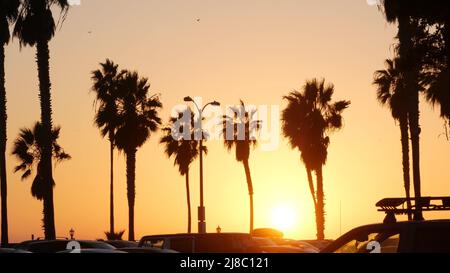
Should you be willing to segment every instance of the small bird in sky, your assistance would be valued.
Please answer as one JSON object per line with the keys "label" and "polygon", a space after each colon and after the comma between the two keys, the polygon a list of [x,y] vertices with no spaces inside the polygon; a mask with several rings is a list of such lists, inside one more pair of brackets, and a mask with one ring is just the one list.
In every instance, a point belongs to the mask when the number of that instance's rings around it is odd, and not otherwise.
{"label": "small bird in sky", "polygon": [[197,17],[196,22],[200,22],[201,20],[202,19],[198,18]]}

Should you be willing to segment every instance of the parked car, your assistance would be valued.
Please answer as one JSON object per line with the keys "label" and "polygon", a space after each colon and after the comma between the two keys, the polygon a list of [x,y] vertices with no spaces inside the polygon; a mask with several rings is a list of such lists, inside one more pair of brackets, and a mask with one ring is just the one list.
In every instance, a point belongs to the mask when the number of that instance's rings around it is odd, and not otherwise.
{"label": "parked car", "polygon": [[148,247],[164,249],[171,249],[183,253],[252,253],[261,252],[256,243],[252,239],[251,235],[244,233],[209,233],[205,234],[178,234],[160,235],[144,236],[139,243],[139,247]]}
{"label": "parked car", "polygon": [[[56,253],[62,251],[68,250],[68,244],[73,241],[69,240],[36,240],[34,241],[26,241],[16,245],[16,249],[28,251],[35,253]],[[99,249],[113,250],[117,249],[113,246],[104,242],[84,240],[78,240],[74,242],[78,242],[81,249]]]}
{"label": "parked car", "polygon": [[439,211],[450,210],[450,197],[437,198],[425,197],[418,199],[409,199],[413,202],[411,210],[405,208],[406,198],[394,198],[384,199],[377,203],[380,211],[386,212],[386,217],[384,223],[363,226],[356,228],[345,234],[322,250],[322,252],[347,253],[450,253],[450,220],[436,220],[397,222],[395,216],[396,214],[414,213],[416,206],[420,205],[423,211]]}
{"label": "parked car", "polygon": [[417,252],[422,253],[427,252],[450,253],[450,220],[429,220],[431,221],[406,222],[402,222],[386,224],[378,224],[368,225],[356,228],[341,237],[320,252],[349,253],[369,253],[374,251],[380,253],[392,253]]}

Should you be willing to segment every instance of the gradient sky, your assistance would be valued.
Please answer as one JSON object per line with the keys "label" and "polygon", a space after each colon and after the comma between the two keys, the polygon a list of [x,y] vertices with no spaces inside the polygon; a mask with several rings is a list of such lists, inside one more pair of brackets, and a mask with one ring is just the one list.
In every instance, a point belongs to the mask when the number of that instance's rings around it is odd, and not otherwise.
{"label": "gradient sky", "polygon": [[[60,142],[73,159],[58,166],[55,171],[55,201],[57,236],[67,236],[70,228],[75,228],[77,238],[100,239],[109,227],[109,143],[101,138],[93,123],[94,110],[90,74],[107,56],[124,68],[135,70],[150,79],[152,93],[161,93],[164,107],[161,115],[166,122],[173,106],[182,102],[184,95],[201,96],[206,101],[216,99],[224,105],[235,104],[242,98],[249,104],[285,106],[281,97],[294,89],[300,89],[307,78],[322,77],[336,85],[335,99],[350,99],[353,105],[344,114],[345,128],[331,137],[328,161],[324,171],[326,202],[326,235],[331,239],[358,225],[382,221],[384,215],[376,211],[374,204],[382,197],[403,196],[400,137],[399,130],[387,109],[383,109],[376,101],[375,89],[371,84],[374,71],[383,67],[384,59],[391,57],[396,27],[388,25],[379,11],[364,0],[322,1],[300,0],[271,1],[267,0],[157,0],[82,0],[82,5],[71,9],[62,28],[50,44],[54,124],[63,126]],[[288,237],[306,239],[315,237],[315,217],[304,167],[300,161],[299,153],[290,149],[285,139],[281,138],[279,148],[273,152],[253,151],[250,162],[255,191],[255,227],[273,227],[272,214],[280,206],[290,207],[296,214],[295,224],[284,231]],[[149,234],[186,232],[186,208],[184,180],[163,153],[163,148],[159,143],[160,134],[156,134],[137,154],[136,237]],[[219,224],[224,232],[248,231],[248,197],[243,166],[216,141],[208,143],[209,153],[205,160],[205,197],[207,228],[212,233]],[[8,154],[20,127],[31,126],[39,117],[38,90],[34,48],[20,48],[15,40],[6,49],[6,71],[8,102]],[[444,123],[430,106],[423,103],[421,107],[422,139],[421,143],[423,195],[450,195],[448,157],[450,144],[442,135]],[[20,175],[12,172],[17,161],[9,156],[8,163],[10,237],[12,241],[26,240],[33,234],[41,236],[42,203],[30,197],[31,180],[20,182]],[[124,155],[117,153],[115,175],[116,229],[126,229],[128,225]],[[194,231],[196,227],[198,199],[198,162],[192,165],[191,187]]]}

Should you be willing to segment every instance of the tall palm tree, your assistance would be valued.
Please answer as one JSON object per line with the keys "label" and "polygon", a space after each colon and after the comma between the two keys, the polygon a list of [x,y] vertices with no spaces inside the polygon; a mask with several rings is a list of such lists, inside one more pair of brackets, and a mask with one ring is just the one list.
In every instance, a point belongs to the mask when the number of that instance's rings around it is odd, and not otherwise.
{"label": "tall palm tree", "polygon": [[67,0],[21,0],[21,8],[14,29],[14,34],[19,40],[21,46],[36,46],[36,58],[38,70],[39,86],[39,94],[41,113],[41,122],[45,136],[43,145],[41,165],[41,173],[44,183],[49,184],[44,188],[48,190],[43,198],[44,204],[44,226],[46,239],[55,239],[56,235],[54,214],[52,163],[52,142],[51,138],[52,130],[52,115],[51,92],[50,69],[49,61],[50,55],[48,43],[54,35],[58,23],[55,23],[52,12],[52,8],[56,6],[60,8],[61,21],[65,19],[69,8],[69,4]]}
{"label": "tall palm tree", "polygon": [[[14,143],[12,154],[16,157],[20,164],[15,167],[14,172],[22,172],[22,180],[29,178],[34,172],[35,176],[31,188],[31,192],[32,196],[39,200],[44,200],[49,190],[49,184],[46,178],[43,174],[44,158],[44,147],[47,140],[47,136],[43,126],[40,122],[36,122],[32,129],[25,128],[21,129],[19,135]],[[57,143],[60,133],[60,127],[52,129],[51,139],[52,147],[52,156],[57,163],[71,158],[69,154],[65,153],[61,146]],[[54,187],[55,183],[52,179],[50,187]],[[45,221],[45,206],[44,209],[44,217],[43,221]]]}
{"label": "tall palm tree", "polygon": [[249,163],[251,146],[256,146],[257,142],[255,134],[261,127],[261,121],[253,119],[257,109],[247,109],[242,99],[239,106],[230,108],[234,114],[231,116],[224,115],[223,120],[223,124],[224,146],[230,151],[235,147],[235,156],[237,161],[242,163],[244,167],[248,190],[250,205],[250,234],[252,234],[254,229],[254,213],[253,196],[254,192]]}
{"label": "tall palm tree", "polygon": [[158,111],[162,105],[157,95],[149,96],[149,91],[150,85],[147,78],[140,78],[137,72],[126,72],[123,76],[119,83],[119,97],[117,105],[118,109],[117,130],[115,136],[115,145],[119,150],[124,152],[126,156],[127,192],[129,211],[129,241],[135,240],[134,231],[134,217],[135,195],[135,179],[136,155],[137,149],[143,145],[150,138],[151,134],[157,131],[161,121],[158,115]]}
{"label": "tall palm tree", "polygon": [[[186,191],[188,212],[188,219],[187,232],[191,234],[191,210],[190,193],[189,172],[191,163],[198,157],[199,153],[198,149],[199,145],[199,141],[195,140],[196,131],[194,115],[190,108],[187,109],[179,113],[178,117],[170,119],[169,125],[163,129],[164,135],[159,142],[165,145],[165,152],[168,157],[174,157],[174,165],[178,166],[180,175],[185,176]],[[204,148],[204,152],[207,152],[205,145]]]}
{"label": "tall palm tree", "polygon": [[[325,165],[327,158],[327,150],[330,142],[329,135],[332,132],[341,129],[343,125],[342,118],[342,112],[350,106],[350,101],[343,100],[333,103],[331,101],[334,90],[333,84],[325,85],[325,80],[314,79],[306,82],[302,92],[294,91],[284,98],[288,103],[282,114],[282,127],[284,136],[288,139],[292,148],[297,149],[301,152],[301,158],[306,168],[310,190],[315,208],[317,231],[317,239],[322,241],[325,237],[324,231],[325,227],[324,195],[322,167]],[[313,170],[316,175],[316,188],[314,185],[312,175]]]}
{"label": "tall palm tree", "polygon": [[[420,66],[418,65],[416,52],[414,50],[414,30],[413,19],[411,15],[417,9],[415,4],[421,1],[389,0],[383,0],[382,6],[386,19],[390,23],[398,23],[398,33],[397,38],[399,42],[398,49],[399,62],[398,64],[403,74],[405,89],[409,93],[408,108],[408,120],[411,138],[412,156],[413,179],[415,198],[421,198],[420,156],[420,133],[421,131],[419,123],[419,90],[419,80]],[[416,206],[416,210],[414,214],[414,219],[419,220],[423,219],[421,206]]]}
{"label": "tall palm tree", "polygon": [[6,164],[6,156],[7,128],[6,98],[5,77],[5,69],[4,65],[5,61],[5,46],[9,43],[10,37],[10,33],[9,28],[10,24],[16,20],[20,3],[20,0],[0,0],[0,188],[1,210],[1,236],[0,245],[8,245],[8,228],[7,205],[7,187]]}
{"label": "tall palm tree", "polygon": [[408,129],[409,131],[408,118],[408,94],[405,89],[402,74],[398,67],[398,59],[391,60],[389,59],[385,61],[386,69],[384,70],[379,70],[375,72],[374,83],[377,87],[377,100],[383,105],[387,106],[390,110],[393,118],[399,122],[401,137],[402,154],[403,176],[405,192],[408,199],[407,203],[408,211],[408,220],[412,219],[410,211],[411,207],[410,194],[410,173],[409,150],[409,136]]}
{"label": "tall palm tree", "polygon": [[113,173],[114,167],[114,139],[117,127],[118,111],[117,105],[118,93],[118,87],[120,79],[124,73],[118,70],[118,65],[108,59],[105,62],[100,64],[101,68],[92,72],[92,78],[93,82],[92,91],[94,91],[96,95],[95,102],[97,107],[96,111],[95,122],[96,127],[100,129],[102,137],[108,136],[108,139],[110,143],[110,227],[109,234],[115,235],[114,224],[114,177]]}

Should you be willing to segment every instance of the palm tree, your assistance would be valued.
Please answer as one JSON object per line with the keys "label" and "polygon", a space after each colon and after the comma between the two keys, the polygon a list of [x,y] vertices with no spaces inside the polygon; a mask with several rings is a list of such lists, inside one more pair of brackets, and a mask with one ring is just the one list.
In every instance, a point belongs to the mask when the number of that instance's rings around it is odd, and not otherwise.
{"label": "palm tree", "polygon": [[235,156],[237,161],[242,163],[244,167],[248,190],[250,205],[250,234],[252,234],[254,229],[254,216],[253,193],[254,195],[253,184],[249,164],[250,151],[252,146],[256,146],[257,142],[255,135],[255,132],[259,130],[261,126],[261,121],[253,119],[257,109],[247,110],[244,103],[241,99],[239,107],[230,107],[233,113],[233,116],[229,116],[225,115],[223,118],[223,124],[224,146],[230,151],[235,147]]}
{"label": "palm tree", "polygon": [[377,98],[380,103],[388,107],[391,111],[392,117],[399,122],[401,136],[402,156],[403,174],[404,186],[407,200],[408,214],[408,220],[412,219],[410,211],[411,207],[410,194],[410,183],[409,140],[408,109],[408,94],[405,89],[402,74],[398,67],[398,59],[391,60],[389,59],[385,61],[386,69],[384,70],[379,70],[375,72],[374,83],[377,87]]}
{"label": "palm tree", "polygon": [[51,93],[50,68],[49,61],[50,55],[48,43],[54,35],[57,25],[54,20],[52,12],[52,8],[56,6],[60,8],[61,18],[63,22],[69,9],[69,4],[67,0],[21,0],[21,8],[14,29],[14,34],[19,40],[21,46],[36,46],[36,58],[38,70],[39,86],[39,94],[41,113],[41,122],[45,136],[43,145],[41,165],[41,173],[44,183],[49,184],[44,188],[48,190],[43,197],[44,205],[44,226],[46,239],[55,239],[56,235],[54,214],[52,165],[52,142],[51,138],[52,132],[52,116]]}
{"label": "palm tree", "polygon": [[[332,132],[341,129],[343,125],[342,118],[342,112],[350,106],[350,101],[343,100],[333,103],[331,101],[334,90],[333,84],[325,85],[325,80],[314,79],[306,82],[302,92],[294,91],[284,98],[288,103],[282,114],[283,130],[283,134],[289,141],[292,148],[297,149],[301,152],[301,158],[306,168],[310,190],[315,208],[317,231],[317,239],[322,241],[325,237],[324,233],[325,225],[324,196],[322,167],[325,165],[327,158],[327,150],[330,142],[329,135]],[[312,175],[313,170],[316,175],[316,188],[314,185]]]}
{"label": "palm tree", "polygon": [[[161,138],[160,143],[165,145],[165,152],[168,157],[174,157],[174,165],[178,166],[180,175],[185,176],[186,189],[188,213],[188,219],[187,232],[191,234],[191,210],[190,193],[189,172],[191,163],[196,159],[199,154],[198,148],[199,146],[199,141],[195,140],[196,131],[195,124],[194,115],[191,109],[188,108],[180,113],[177,118],[171,118],[168,127],[163,128],[164,136]],[[205,145],[204,148],[204,152],[207,152]]]}
{"label": "palm tree", "polygon": [[5,78],[5,69],[4,65],[5,61],[5,46],[9,43],[10,37],[9,25],[16,20],[20,3],[20,0],[0,0],[0,188],[1,210],[1,236],[0,245],[6,246],[8,243],[8,228],[7,205],[7,187],[6,164],[6,158],[7,126],[6,99]]}
{"label": "palm tree", "polygon": [[118,111],[117,106],[118,84],[124,72],[119,72],[118,67],[115,63],[108,59],[107,59],[105,63],[100,63],[101,69],[92,72],[92,76],[93,84],[92,89],[96,94],[95,102],[98,107],[96,111],[95,122],[96,127],[100,129],[102,137],[108,136],[108,139],[110,143],[110,227],[109,234],[115,234],[114,225],[114,178],[113,174],[114,166],[114,139],[117,127]]}
{"label": "palm tree", "polygon": [[[16,166],[14,172],[22,172],[21,180],[25,180],[35,173],[35,177],[31,187],[31,192],[32,196],[39,200],[44,200],[49,190],[49,184],[44,175],[43,176],[44,156],[44,146],[47,140],[47,136],[43,126],[40,122],[36,122],[32,129],[25,128],[21,129],[18,137],[14,143],[12,154],[16,157],[20,164]],[[69,154],[65,153],[61,146],[57,143],[60,133],[60,127],[52,129],[51,139],[52,147],[52,156],[57,163],[71,158]],[[50,187],[54,187],[56,185],[52,179]],[[44,204],[44,217],[43,221],[45,222],[45,206]]]}
{"label": "palm tree", "polygon": [[158,116],[158,111],[162,105],[157,95],[149,96],[149,90],[150,86],[148,79],[139,77],[138,73],[134,72],[126,72],[123,76],[119,83],[119,93],[117,106],[118,108],[117,130],[115,136],[115,145],[120,151],[124,151],[126,156],[127,192],[129,211],[129,240],[134,241],[134,216],[135,194],[135,171],[136,155],[137,149],[143,145],[150,137],[152,133],[157,131],[162,120]]}
{"label": "palm tree", "polygon": [[[416,4],[421,1],[414,1],[412,6],[410,1],[400,0],[383,0],[383,10],[386,18],[389,23],[398,23],[398,33],[397,37],[399,42],[398,49],[399,60],[398,65],[403,74],[404,84],[405,91],[409,93],[408,108],[408,120],[411,138],[413,175],[413,179],[415,198],[421,198],[420,160],[420,133],[421,131],[419,123],[419,93],[420,89],[419,84],[419,80],[420,66],[417,61],[417,55],[414,49],[414,29],[413,20],[411,14],[418,10]],[[421,206],[416,206],[416,210],[414,214],[414,219],[419,220],[423,219]]]}

